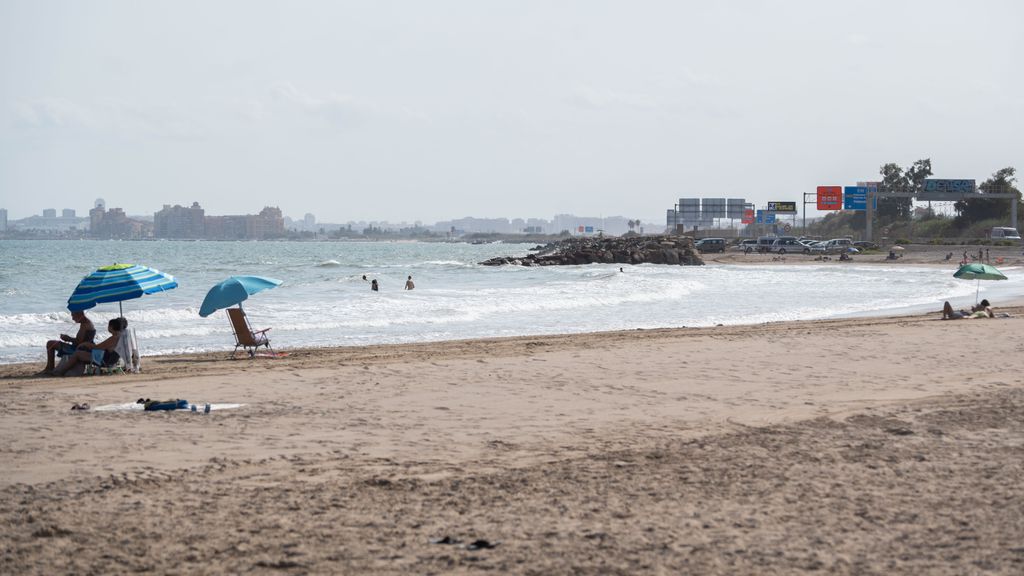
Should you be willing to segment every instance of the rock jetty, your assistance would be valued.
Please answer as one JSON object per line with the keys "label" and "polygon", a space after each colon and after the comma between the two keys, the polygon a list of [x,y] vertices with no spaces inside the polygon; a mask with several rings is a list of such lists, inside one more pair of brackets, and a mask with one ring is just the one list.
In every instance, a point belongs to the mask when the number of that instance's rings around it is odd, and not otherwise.
{"label": "rock jetty", "polygon": [[703,261],[696,249],[692,238],[683,236],[664,236],[638,236],[599,238],[570,238],[541,247],[535,248],[537,252],[524,257],[497,257],[479,263],[488,266],[511,265],[534,266],[565,265],[580,265],[598,263],[640,264],[644,263],[678,265],[704,265]]}

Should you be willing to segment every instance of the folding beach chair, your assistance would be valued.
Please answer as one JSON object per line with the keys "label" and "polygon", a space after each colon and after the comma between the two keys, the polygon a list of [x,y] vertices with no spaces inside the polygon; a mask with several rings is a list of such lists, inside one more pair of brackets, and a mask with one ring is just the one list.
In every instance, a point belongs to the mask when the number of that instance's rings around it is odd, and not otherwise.
{"label": "folding beach chair", "polygon": [[92,361],[84,366],[83,375],[110,374],[118,373],[122,374],[126,373],[126,368],[127,364],[121,350],[121,342],[126,338],[122,338],[117,347],[114,351],[117,355],[117,359],[109,364]]}
{"label": "folding beach chair", "polygon": [[227,308],[226,311],[231,322],[236,341],[236,345],[232,355],[232,359],[236,356],[238,348],[241,347],[247,351],[250,357],[254,357],[258,348],[263,346],[273,355],[273,350],[270,345],[269,339],[265,333],[271,329],[269,328],[257,331],[253,331],[249,323],[246,315],[243,309],[239,308]]}

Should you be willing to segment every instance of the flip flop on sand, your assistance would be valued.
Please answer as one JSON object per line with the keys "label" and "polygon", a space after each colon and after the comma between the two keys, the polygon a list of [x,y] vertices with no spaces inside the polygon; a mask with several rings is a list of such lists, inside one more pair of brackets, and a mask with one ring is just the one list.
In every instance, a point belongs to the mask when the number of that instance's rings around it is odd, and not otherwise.
{"label": "flip flop on sand", "polygon": [[471,550],[469,551],[484,549],[492,549],[498,546],[501,542],[493,542],[493,543],[483,539],[479,539],[474,541],[466,546],[466,550]]}
{"label": "flip flop on sand", "polygon": [[71,407],[71,410],[75,411],[76,410],[89,410],[90,407],[88,403],[84,403],[80,404],[76,403]]}

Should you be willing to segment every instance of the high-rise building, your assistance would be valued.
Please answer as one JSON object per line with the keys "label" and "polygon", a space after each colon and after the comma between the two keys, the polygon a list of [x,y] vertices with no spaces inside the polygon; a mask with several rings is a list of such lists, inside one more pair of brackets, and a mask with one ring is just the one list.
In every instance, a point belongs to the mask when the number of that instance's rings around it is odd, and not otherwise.
{"label": "high-rise building", "polygon": [[42,215],[45,218],[56,218],[56,209],[50,208],[43,210]]}
{"label": "high-rise building", "polygon": [[179,205],[172,206],[164,205],[163,209],[154,214],[154,235],[158,238],[201,238],[206,237],[205,212],[198,203],[194,202],[191,207],[186,208]]}
{"label": "high-rise building", "polygon": [[7,230],[8,224],[8,211],[4,208],[0,208],[0,232]]}
{"label": "high-rise building", "polygon": [[70,209],[66,208],[62,210],[62,217],[65,218],[75,218],[76,216],[76,211],[73,209]]}

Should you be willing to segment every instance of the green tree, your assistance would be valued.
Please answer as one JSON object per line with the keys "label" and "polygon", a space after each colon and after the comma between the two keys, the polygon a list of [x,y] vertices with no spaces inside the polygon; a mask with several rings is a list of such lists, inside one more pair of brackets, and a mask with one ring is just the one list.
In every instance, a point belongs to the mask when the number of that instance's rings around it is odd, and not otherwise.
{"label": "green tree", "polygon": [[[931,159],[919,159],[905,170],[893,162],[881,166],[880,173],[883,177],[879,190],[879,194],[892,193],[918,193],[923,190],[924,180],[932,174]],[[913,199],[909,197],[902,198],[888,198],[879,200],[877,214],[882,225],[888,224],[899,221],[908,221],[912,218]]]}
{"label": "green tree", "polygon": [[[1008,218],[1010,211],[1010,203],[1004,198],[987,198],[982,197],[960,200],[953,205],[957,214],[955,221],[956,227],[965,228],[976,222],[987,219],[1002,218]],[[997,171],[988,179],[978,186],[979,194],[1014,193],[1016,198],[1009,201],[1020,203],[1021,193],[1015,186],[1016,179],[1015,175],[1016,171],[1014,167],[1007,167]]]}
{"label": "green tree", "polygon": [[[887,163],[880,168],[880,173],[883,177],[877,192],[881,195],[908,191],[909,185],[909,180],[900,166],[894,163]],[[906,219],[910,213],[907,205],[911,203],[911,198],[882,198],[878,200],[876,214],[880,222],[884,225],[900,219]]]}

